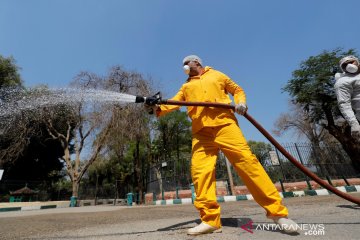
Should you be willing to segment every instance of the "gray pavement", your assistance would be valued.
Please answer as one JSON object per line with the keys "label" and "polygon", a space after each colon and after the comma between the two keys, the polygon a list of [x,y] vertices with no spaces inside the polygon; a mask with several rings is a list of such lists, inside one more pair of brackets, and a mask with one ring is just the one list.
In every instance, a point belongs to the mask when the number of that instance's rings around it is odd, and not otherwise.
{"label": "gray pavement", "polygon": [[[290,216],[302,229],[299,234],[291,235],[282,233],[272,222],[264,216],[264,210],[253,201],[245,201],[221,203],[223,232],[193,237],[186,235],[186,230],[198,224],[198,214],[195,208],[191,205],[145,206],[128,207],[120,206],[94,206],[74,208],[64,208],[0,213],[0,239],[49,239],[53,240],[84,239],[102,239],[106,240],[119,239],[142,239],[146,240],[171,239],[222,239],[226,240],[235,239],[291,239],[295,240],[304,239],[332,239],[337,240],[360,239],[360,206],[354,204],[333,195],[328,196],[314,196],[291,198],[284,199],[284,203],[289,208]],[[360,193],[353,193],[352,195],[360,198]]]}

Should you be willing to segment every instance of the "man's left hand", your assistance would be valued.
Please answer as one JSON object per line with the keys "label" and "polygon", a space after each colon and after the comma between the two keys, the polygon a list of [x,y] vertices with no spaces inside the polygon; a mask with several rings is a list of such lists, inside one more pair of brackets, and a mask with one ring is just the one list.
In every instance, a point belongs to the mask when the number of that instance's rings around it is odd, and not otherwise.
{"label": "man's left hand", "polygon": [[154,105],[150,105],[145,103],[144,105],[144,109],[151,115],[156,113],[159,107],[160,106],[156,104]]}

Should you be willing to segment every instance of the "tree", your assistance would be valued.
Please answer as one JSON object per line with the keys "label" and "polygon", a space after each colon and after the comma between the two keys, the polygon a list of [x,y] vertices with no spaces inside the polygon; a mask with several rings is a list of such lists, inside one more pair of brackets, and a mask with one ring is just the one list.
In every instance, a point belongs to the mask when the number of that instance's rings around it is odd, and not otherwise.
{"label": "tree", "polygon": [[[0,113],[1,111],[0,118],[0,170],[8,160],[4,156],[5,154],[10,152],[15,153],[21,153],[24,146],[24,139],[26,142],[26,138],[16,138],[17,131],[10,130],[11,128],[8,117],[4,116],[5,112],[3,108],[4,108],[4,104],[7,100],[9,93],[10,95],[15,88],[23,88],[22,83],[19,72],[19,68],[16,63],[13,57],[9,57],[7,58],[0,55]],[[13,141],[12,137],[16,137],[15,138],[20,141]],[[20,145],[22,149],[18,149]],[[17,159],[15,157],[11,159]]]}
{"label": "tree", "polygon": [[19,70],[20,68],[17,66],[15,61],[13,57],[9,57],[7,58],[0,55],[0,89],[2,88],[18,86],[22,86],[22,81],[20,77]]}
{"label": "tree", "polygon": [[191,149],[191,123],[188,119],[187,114],[178,110],[177,110],[159,118],[155,123],[155,128],[158,132],[158,139],[157,137],[158,144],[162,150],[163,159],[171,159],[174,154],[178,162],[180,159],[180,155],[182,148]]}
{"label": "tree", "polygon": [[[121,156],[123,159],[132,156],[133,160],[132,164],[133,170],[133,177],[134,181],[133,190],[139,195],[139,202],[143,201],[142,196],[145,189],[145,185],[147,162],[148,157],[146,148],[148,147],[149,137],[149,116],[143,109],[143,105],[127,105],[120,108],[116,113],[116,127],[112,132],[112,144],[122,145],[121,150],[126,146],[127,152]],[[107,79],[106,77],[102,83],[105,89],[135,95],[148,96],[152,93],[151,79],[146,79],[139,73],[132,71],[126,71],[120,66],[115,66],[110,69]],[[123,172],[121,178],[126,180],[127,173]],[[120,143],[119,141],[123,140],[128,141]]]}
{"label": "tree", "polygon": [[[60,143],[51,139],[46,130],[46,125],[40,117],[44,108],[36,104],[35,99],[40,96],[46,96],[48,92],[47,88],[40,87],[33,89],[13,89],[6,93],[2,107],[3,112],[0,116],[0,127],[1,131],[0,138],[0,168],[2,165],[6,169],[4,178],[10,179],[39,180],[45,180],[49,179],[49,173],[53,171],[60,171],[63,165],[58,159],[62,154]],[[58,123],[62,123],[64,119],[61,115],[65,108],[60,106],[52,106],[53,116]],[[61,175],[51,173],[55,178]]]}
{"label": "tree", "polygon": [[23,82],[19,73],[20,68],[16,64],[15,58],[11,57],[6,58],[0,55],[0,167],[5,169],[4,179],[11,180],[13,179],[27,181],[31,181],[40,180],[48,182],[57,180],[61,176],[60,171],[63,165],[58,159],[61,154],[61,150],[58,142],[50,140],[46,132],[45,127],[38,118],[38,113],[42,109],[32,102],[33,98],[38,92],[44,92],[45,88],[41,87],[33,89],[27,89],[23,86]]}
{"label": "tree", "polygon": [[[91,164],[97,159],[98,155],[102,149],[110,131],[114,120],[109,108],[99,108],[96,106],[88,106],[83,102],[79,102],[73,110],[73,113],[67,116],[67,121],[65,126],[57,127],[58,123],[56,122],[52,111],[44,112],[42,118],[46,121],[48,134],[55,140],[60,141],[64,154],[62,158],[65,163],[68,175],[72,183],[72,196],[78,198],[79,185],[82,178]],[[83,156],[83,151],[90,142],[92,146],[90,152],[87,156]],[[87,159],[82,159],[83,157]]]}
{"label": "tree", "polygon": [[269,159],[269,153],[272,149],[270,144],[268,143],[249,140],[248,143],[248,144],[251,149],[251,150],[253,153],[257,158],[262,165],[265,165],[267,160]]}
{"label": "tree", "polygon": [[160,192],[162,191],[162,178],[163,178],[161,170],[162,166],[161,162],[168,162],[173,161],[174,163],[173,173],[177,181],[181,180],[175,176],[180,175],[187,175],[187,166],[189,165],[187,161],[191,158],[191,123],[188,118],[186,113],[177,110],[159,118],[154,123],[154,127],[155,133],[151,148],[151,162],[154,167],[159,184]]}
{"label": "tree", "polygon": [[[114,187],[110,185],[114,185],[115,181],[114,177],[115,177],[114,173],[112,170],[113,167],[111,162],[105,159],[100,158],[94,162],[89,168],[87,174],[87,181],[83,181],[82,183],[84,186],[84,182],[87,186],[94,186],[95,184],[95,188],[93,193],[95,197],[95,202],[97,199],[99,191],[101,196],[108,195],[105,197],[110,197],[108,196],[110,195],[105,193],[114,193]],[[114,198],[114,195],[110,196]]]}
{"label": "tree", "polygon": [[307,112],[302,109],[301,105],[292,103],[290,101],[290,111],[281,115],[274,124],[275,128],[273,131],[273,133],[279,136],[286,132],[291,130],[295,130],[295,133],[299,136],[297,137],[304,136],[314,145],[318,147],[321,142],[333,142],[337,140],[329,134],[328,131],[319,124],[315,122],[311,121],[311,119]]}
{"label": "tree", "polygon": [[9,181],[16,180],[20,185],[16,187],[23,187],[24,182],[27,182],[31,184],[32,188],[37,187],[38,184],[45,183],[42,187],[50,187],[51,183],[56,181],[63,177],[62,173],[63,163],[59,159],[62,155],[62,150],[59,142],[52,140],[47,133],[44,124],[40,124],[35,128],[34,124],[30,127],[37,129],[37,133],[29,137],[29,142],[23,149],[14,162],[7,162],[3,165],[6,172],[4,179]]}
{"label": "tree", "polygon": [[[119,157],[119,162],[124,160],[128,156],[132,156],[132,174],[134,181],[134,190],[140,195],[140,202],[142,201],[141,197],[144,190],[145,161],[146,159],[142,150],[143,146],[146,146],[149,138],[148,120],[149,118],[144,110],[142,105],[125,105],[120,102],[114,104],[111,110],[112,121],[111,131],[108,132],[108,136],[106,140],[104,138],[103,146],[107,151],[107,156],[103,156],[111,159],[115,157]],[[151,92],[150,81],[144,78],[140,73],[127,71],[120,66],[113,66],[105,77],[100,77],[93,73],[83,72],[78,75],[74,80],[73,85],[82,89],[90,89],[109,90],[115,92],[136,95],[148,96]],[[120,176],[115,176],[121,180],[127,181],[129,175],[128,168],[124,168],[119,164],[119,171],[123,170],[128,172],[120,172]]]}
{"label": "tree", "polygon": [[292,73],[292,80],[291,78],[282,90],[290,94],[293,103],[300,106],[307,114],[309,118],[309,122],[320,126],[325,129],[340,142],[342,146],[351,159],[353,164],[356,169],[360,170],[360,146],[350,134],[350,127],[344,120],[338,108],[336,97],[334,90],[334,73],[330,70],[337,67],[339,61],[343,56],[350,55],[356,55],[355,50],[351,49],[347,51],[342,51],[342,49],[336,49],[332,51],[326,51],[316,56],[311,56],[300,64],[300,69],[296,70]]}
{"label": "tree", "polygon": [[310,117],[308,116],[308,112],[304,111],[299,104],[296,105],[291,103],[289,113],[283,114],[279,117],[275,124],[275,128],[274,132],[276,135],[280,135],[285,132],[290,130],[294,130],[300,136],[304,136],[310,141],[312,150],[313,160],[312,162],[318,165],[324,171],[330,173],[334,173],[333,164],[333,159],[330,159],[326,149],[334,147],[335,143],[339,142],[321,125],[311,121]]}

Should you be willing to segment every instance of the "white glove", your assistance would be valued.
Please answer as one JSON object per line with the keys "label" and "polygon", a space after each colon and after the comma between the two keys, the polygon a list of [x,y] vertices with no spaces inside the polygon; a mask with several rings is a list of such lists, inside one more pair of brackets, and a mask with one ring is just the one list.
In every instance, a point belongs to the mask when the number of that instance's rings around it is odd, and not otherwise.
{"label": "white glove", "polygon": [[358,122],[357,121],[355,122],[350,123],[351,127],[351,133],[352,137],[359,141],[360,141],[360,126]]}
{"label": "white glove", "polygon": [[244,115],[246,113],[247,109],[247,105],[244,103],[238,103],[240,104],[236,104],[235,107],[235,112],[241,115]]}
{"label": "white glove", "polygon": [[159,105],[149,105],[145,103],[144,106],[145,112],[146,110],[149,114],[153,114],[156,113],[157,109],[158,111]]}

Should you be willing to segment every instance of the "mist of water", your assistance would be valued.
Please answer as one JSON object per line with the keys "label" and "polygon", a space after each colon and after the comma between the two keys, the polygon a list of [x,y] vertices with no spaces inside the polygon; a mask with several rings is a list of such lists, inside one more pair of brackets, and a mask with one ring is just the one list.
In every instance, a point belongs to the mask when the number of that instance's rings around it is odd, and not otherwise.
{"label": "mist of water", "polygon": [[136,96],[128,94],[104,90],[86,89],[62,88],[60,89],[32,89],[28,90],[14,89],[2,89],[0,92],[0,116],[4,117],[20,113],[29,110],[34,110],[38,108],[55,106],[61,104],[66,104],[70,105],[80,103],[120,104],[135,103]]}

